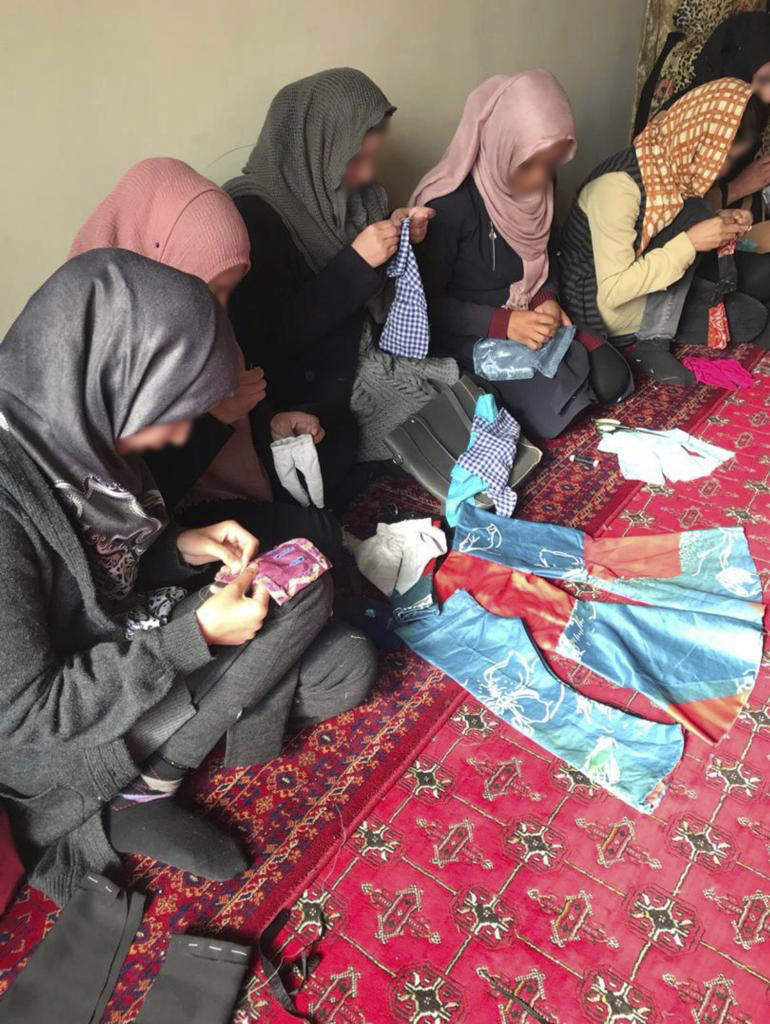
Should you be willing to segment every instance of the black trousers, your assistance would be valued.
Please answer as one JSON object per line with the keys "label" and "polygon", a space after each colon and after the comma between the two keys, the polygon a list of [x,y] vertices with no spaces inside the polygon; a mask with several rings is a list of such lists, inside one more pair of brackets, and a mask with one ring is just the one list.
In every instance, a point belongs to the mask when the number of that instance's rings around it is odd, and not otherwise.
{"label": "black trousers", "polygon": [[[770,303],[770,253],[758,253],[746,252],[738,250],[735,254],[735,260],[738,276],[738,287],[740,292],[753,298],[764,304]],[[704,257],[698,270],[699,276],[710,281],[716,281],[718,272],[716,254],[708,253]]]}

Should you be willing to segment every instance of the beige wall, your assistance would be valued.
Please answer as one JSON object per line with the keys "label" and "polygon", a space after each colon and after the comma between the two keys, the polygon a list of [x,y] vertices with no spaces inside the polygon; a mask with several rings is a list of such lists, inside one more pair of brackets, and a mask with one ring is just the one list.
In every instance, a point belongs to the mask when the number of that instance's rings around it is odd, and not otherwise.
{"label": "beige wall", "polygon": [[3,0],[0,34],[0,194],[3,198],[0,220],[0,336],[31,293],[62,260],[80,223],[130,164],[146,156],[178,156],[219,182],[237,172],[257,135],[268,101],[281,84],[331,65],[355,65],[370,74],[399,108],[382,174],[394,202],[402,202],[422,172],[440,155],[451,134],[467,92],[488,75],[542,66],[554,72],[570,94],[578,123],[579,155],[560,182],[562,196],[597,159],[626,142],[645,0],[217,0]]}

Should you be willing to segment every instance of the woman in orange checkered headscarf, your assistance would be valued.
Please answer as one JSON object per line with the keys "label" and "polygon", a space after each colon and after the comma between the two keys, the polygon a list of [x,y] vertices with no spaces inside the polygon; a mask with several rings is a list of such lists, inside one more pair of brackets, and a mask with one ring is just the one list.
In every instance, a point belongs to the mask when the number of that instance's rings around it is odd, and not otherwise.
{"label": "woman in orange checkered headscarf", "polygon": [[[711,200],[714,187],[757,142],[767,117],[764,106],[746,82],[726,77],[700,86],[685,94],[640,133],[631,146],[603,160],[584,181],[562,231],[560,261],[562,304],[575,324],[604,335],[620,347],[633,344],[630,359],[644,374],[670,386],[695,384],[695,375],[678,361],[670,349],[677,341],[723,349],[730,340],[768,345],[766,305],[737,288],[734,252],[736,241],[751,225],[750,213],[740,210],[718,210]],[[714,252],[718,258],[699,270],[703,255]]]}
{"label": "woman in orange checkered headscarf", "polygon": [[683,207],[685,198],[705,196],[714,184],[726,160],[752,92],[751,85],[737,79],[724,78],[709,82],[686,93],[664,113],[649,123],[633,142],[646,194],[646,204],[638,252],[643,252],[653,237],[674,220]]}

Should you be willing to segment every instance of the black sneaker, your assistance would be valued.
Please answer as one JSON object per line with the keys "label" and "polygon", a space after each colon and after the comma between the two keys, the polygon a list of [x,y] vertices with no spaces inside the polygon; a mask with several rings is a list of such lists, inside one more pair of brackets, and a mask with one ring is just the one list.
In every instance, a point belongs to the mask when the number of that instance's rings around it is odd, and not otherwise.
{"label": "black sneaker", "polygon": [[693,373],[679,362],[670,351],[671,342],[665,339],[653,339],[637,340],[629,361],[640,368],[645,375],[667,386],[690,386],[696,384],[696,379]]}

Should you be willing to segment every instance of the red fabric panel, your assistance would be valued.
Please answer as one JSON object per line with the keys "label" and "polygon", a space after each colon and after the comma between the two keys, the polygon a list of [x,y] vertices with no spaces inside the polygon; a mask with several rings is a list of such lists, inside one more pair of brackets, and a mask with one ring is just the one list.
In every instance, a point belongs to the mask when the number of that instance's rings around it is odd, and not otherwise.
{"label": "red fabric panel", "polygon": [[747,699],[747,694],[735,694],[721,697],[671,705],[667,709],[670,715],[687,729],[709,743],[716,744],[726,736],[743,709]]}
{"label": "red fabric panel", "polygon": [[679,533],[662,535],[652,535],[632,537],[593,539],[587,536],[584,547],[584,556],[589,573],[599,578],[608,580],[616,578],[627,579],[637,577],[670,578],[681,575],[681,564],[679,550]]}
{"label": "red fabric panel", "polygon": [[576,600],[548,581],[507,567],[453,551],[448,556],[435,578],[435,586],[441,604],[457,590],[466,590],[485,609],[501,617],[521,618],[527,626],[537,647],[542,650],[553,651],[571,615]]}

